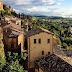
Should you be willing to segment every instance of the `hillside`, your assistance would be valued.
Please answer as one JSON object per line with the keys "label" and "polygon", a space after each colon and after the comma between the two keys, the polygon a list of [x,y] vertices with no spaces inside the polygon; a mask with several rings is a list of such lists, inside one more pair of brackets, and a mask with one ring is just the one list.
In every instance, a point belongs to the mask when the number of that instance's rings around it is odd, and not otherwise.
{"label": "hillside", "polygon": [[[33,28],[37,28],[41,27],[46,29],[54,33],[55,35],[58,39],[58,42],[60,46],[61,44],[62,48],[66,49],[70,49],[68,48],[71,47],[72,43],[72,38],[70,37],[72,37],[71,33],[68,33],[68,27],[72,26],[72,19],[70,18],[66,18],[54,16],[48,16],[50,17],[44,16],[28,16],[23,13],[19,14],[21,13],[17,14],[15,11],[11,10],[10,12],[11,7],[4,7],[5,10],[4,11],[0,11],[2,17],[3,16],[8,15],[12,15],[21,19],[27,19],[29,22],[33,24]],[[22,27],[25,23],[22,22]]]}

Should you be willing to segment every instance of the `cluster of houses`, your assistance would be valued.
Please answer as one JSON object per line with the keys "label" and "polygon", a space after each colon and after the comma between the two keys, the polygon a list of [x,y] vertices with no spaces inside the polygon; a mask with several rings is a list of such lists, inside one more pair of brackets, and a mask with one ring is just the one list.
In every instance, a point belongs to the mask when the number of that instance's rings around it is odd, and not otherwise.
{"label": "cluster of houses", "polygon": [[57,45],[58,43],[58,42],[57,38],[55,38],[53,33],[45,29],[41,28],[32,29],[28,31],[28,24],[29,22],[25,20],[24,20],[26,24],[22,27],[21,26],[21,20],[15,17],[11,16],[6,16],[2,18],[0,22],[1,34],[3,34],[3,40],[5,52],[9,51],[13,52],[24,53],[26,52],[28,54],[28,58],[27,61],[28,59],[27,65],[28,69],[34,69],[35,67],[35,62],[34,62],[36,59],[44,57],[52,54],[53,52],[53,45]]}
{"label": "cluster of houses", "polygon": [[[28,23],[28,20],[22,20],[12,16],[4,16],[0,21],[0,36],[2,33],[3,37],[2,35],[4,47],[4,51],[7,52],[7,51],[16,52],[20,54],[21,53],[27,53],[28,55],[27,60],[26,58],[26,63],[25,65],[28,71],[29,72],[72,72],[72,68],[71,63],[72,62],[71,58],[72,55],[71,55],[71,50],[69,51],[67,49],[67,53],[68,51],[70,54],[71,56],[67,57],[69,56],[67,56],[68,54],[66,54],[66,50],[65,51],[61,50],[59,46],[58,45],[58,40],[55,36],[54,38],[54,34],[51,32],[47,30],[42,28],[38,28],[29,30],[28,25],[29,23],[32,27],[32,25],[29,21]],[[22,21],[26,24],[23,26],[21,26],[21,21]]]}

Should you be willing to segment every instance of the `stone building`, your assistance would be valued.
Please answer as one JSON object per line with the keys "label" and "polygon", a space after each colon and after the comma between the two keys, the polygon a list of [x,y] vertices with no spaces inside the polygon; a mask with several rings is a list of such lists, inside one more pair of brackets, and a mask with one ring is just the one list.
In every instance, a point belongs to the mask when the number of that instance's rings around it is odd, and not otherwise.
{"label": "stone building", "polygon": [[22,27],[27,33],[28,31],[28,20],[26,19],[22,20],[21,20],[23,24]]}
{"label": "stone building", "polygon": [[0,10],[3,10],[3,3],[4,2],[0,1]]}
{"label": "stone building", "polygon": [[23,23],[22,28],[27,32],[32,29],[33,25],[34,24],[30,23],[27,19],[21,20]]}
{"label": "stone building", "polygon": [[58,39],[55,37],[53,37],[53,45],[58,45]]}
{"label": "stone building", "polygon": [[20,26],[12,23],[8,25],[7,24],[4,28],[3,26],[3,38],[4,46],[6,51],[17,52],[23,52],[24,48],[24,33]]}
{"label": "stone building", "polygon": [[72,27],[69,27],[68,30],[69,33],[72,33]]}
{"label": "stone building", "polygon": [[21,20],[13,16],[10,16],[6,15],[5,17],[4,15],[4,20],[10,22],[11,22],[20,26],[21,26]]}
{"label": "stone building", "polygon": [[[25,49],[28,50],[28,69],[32,69],[35,68],[35,62],[34,61],[37,60],[38,58],[40,58],[50,55],[53,53],[53,35],[55,35],[49,31],[41,28],[36,28],[36,29],[31,30],[26,33],[26,39],[25,39],[25,42],[27,42],[25,43],[27,45]],[[26,43],[27,43],[27,44]]]}
{"label": "stone building", "polygon": [[4,50],[3,38],[3,30],[1,26],[0,29],[0,53],[3,59],[5,57]]}

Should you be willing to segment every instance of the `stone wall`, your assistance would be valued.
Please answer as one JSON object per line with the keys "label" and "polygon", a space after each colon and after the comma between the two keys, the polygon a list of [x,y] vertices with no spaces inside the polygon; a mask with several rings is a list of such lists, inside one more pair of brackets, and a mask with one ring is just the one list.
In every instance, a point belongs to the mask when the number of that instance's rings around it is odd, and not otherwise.
{"label": "stone wall", "polygon": [[0,29],[0,53],[4,59],[5,54],[4,53],[4,49],[3,38],[3,32],[1,26]]}
{"label": "stone wall", "polygon": [[[10,38],[5,35],[5,32],[3,33],[4,37],[4,44],[5,48],[7,51],[18,52],[22,52],[24,47],[24,34],[22,34],[15,38]],[[13,43],[13,47],[11,46]]]}
{"label": "stone wall", "polygon": [[53,45],[58,45],[58,39],[55,37],[53,37]]}
{"label": "stone wall", "polygon": [[3,10],[3,2],[0,1],[0,10]]}

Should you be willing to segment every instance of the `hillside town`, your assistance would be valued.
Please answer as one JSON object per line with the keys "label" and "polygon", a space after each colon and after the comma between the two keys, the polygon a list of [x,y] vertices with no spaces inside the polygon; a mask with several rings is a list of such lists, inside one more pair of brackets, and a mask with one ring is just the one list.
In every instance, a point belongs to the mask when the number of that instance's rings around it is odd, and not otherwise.
{"label": "hillside town", "polygon": [[[31,23],[26,19],[23,20],[23,19],[18,18],[14,16],[5,15],[5,16],[1,18],[0,23],[0,42],[1,46],[0,53],[2,53],[3,58],[5,53],[6,54],[8,51],[18,53],[19,56],[22,52],[22,54],[27,53],[28,56],[27,57],[25,61],[26,62],[21,62],[24,63],[25,67],[25,69],[29,72],[72,72],[72,50],[62,49],[61,48],[60,44],[59,46],[58,44],[58,40],[55,36],[53,32],[50,31],[43,28],[37,28],[33,29],[33,24]],[[3,2],[0,1],[0,10],[4,10],[3,7]],[[21,26],[21,22],[23,22],[26,24],[23,26]],[[29,24],[31,28],[29,30]],[[68,31],[70,31],[69,29]]]}

